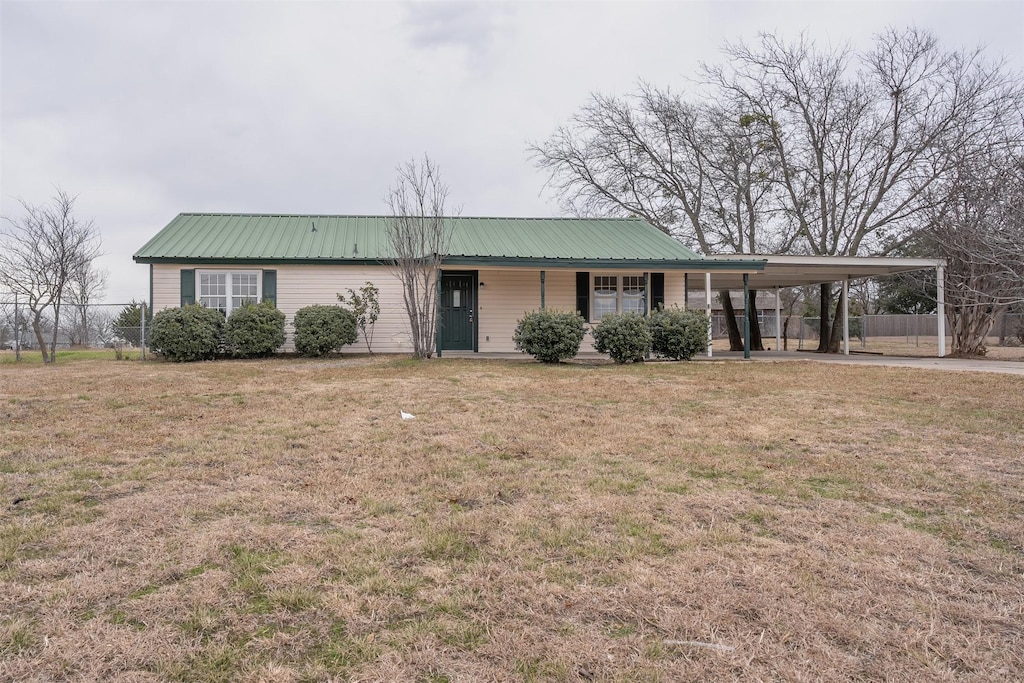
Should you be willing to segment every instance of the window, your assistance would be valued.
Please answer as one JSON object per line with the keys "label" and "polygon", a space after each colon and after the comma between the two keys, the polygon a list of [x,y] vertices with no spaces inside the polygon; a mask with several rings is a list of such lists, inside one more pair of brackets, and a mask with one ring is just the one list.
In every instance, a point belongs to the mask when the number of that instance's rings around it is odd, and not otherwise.
{"label": "window", "polygon": [[624,276],[622,288],[622,312],[644,314],[644,278],[641,276]]}
{"label": "window", "polygon": [[257,303],[259,299],[259,274],[255,272],[208,272],[198,271],[199,293],[198,302],[205,307],[217,309],[228,315],[235,309],[240,307],[246,303]]}
{"label": "window", "polygon": [[232,310],[239,308],[247,303],[258,303],[257,273],[232,273]]}
{"label": "window", "polygon": [[610,313],[615,313],[617,310],[617,300],[618,276],[594,276],[594,319],[599,320]]}
{"label": "window", "polygon": [[615,276],[599,275],[593,277],[593,318],[596,322],[611,313],[634,313],[643,314],[645,310],[645,278],[641,275],[631,275]]}
{"label": "window", "polygon": [[227,276],[223,273],[200,273],[200,302],[202,306],[220,310],[226,314],[227,310],[226,281]]}

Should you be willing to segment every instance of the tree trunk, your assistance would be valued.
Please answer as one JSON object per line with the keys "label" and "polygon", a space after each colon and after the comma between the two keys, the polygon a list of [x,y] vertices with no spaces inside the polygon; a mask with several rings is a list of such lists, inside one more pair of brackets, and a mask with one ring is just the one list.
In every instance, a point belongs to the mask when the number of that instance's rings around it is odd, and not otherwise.
{"label": "tree trunk", "polygon": [[986,338],[994,326],[996,313],[984,306],[972,306],[954,307],[951,311],[951,317],[954,355],[965,356],[983,356],[987,353],[986,344]]}
{"label": "tree trunk", "polygon": [[831,329],[829,337],[829,347],[828,349],[830,353],[839,353],[841,348],[841,344],[843,337],[843,324],[842,309],[844,302],[842,293],[840,293],[836,311],[834,319],[832,320]]}
{"label": "tree trunk", "polygon": [[820,285],[820,304],[819,333],[819,343],[816,350],[819,352],[828,352],[829,348],[830,334],[829,320],[830,318],[831,294],[831,283],[824,283]]}
{"label": "tree trunk", "polygon": [[47,350],[47,345],[42,328],[41,321],[41,313],[33,312],[32,328],[41,352],[43,363],[47,364],[51,362],[51,357]]}
{"label": "tree trunk", "polygon": [[757,290],[749,290],[749,302],[748,313],[750,320],[751,351],[764,351],[763,343],[759,320],[756,306]]}
{"label": "tree trunk", "polygon": [[721,291],[719,295],[723,308],[730,345],[730,351],[743,351],[743,340],[742,335],[739,329],[729,291]]}
{"label": "tree trunk", "polygon": [[[720,292],[720,299],[723,305],[730,342],[730,351],[744,351],[743,333],[740,327],[741,323],[732,304],[730,292]],[[764,351],[763,344],[759,323],[756,312],[756,290],[750,290],[749,307],[747,313],[750,318],[751,351]]]}

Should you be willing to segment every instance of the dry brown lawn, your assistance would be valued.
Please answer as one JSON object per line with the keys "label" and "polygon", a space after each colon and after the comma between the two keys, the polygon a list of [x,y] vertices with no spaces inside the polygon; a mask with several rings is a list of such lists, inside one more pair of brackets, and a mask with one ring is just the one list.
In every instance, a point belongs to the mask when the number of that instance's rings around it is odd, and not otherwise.
{"label": "dry brown lawn", "polygon": [[87,360],[52,367],[0,365],[0,680],[320,681],[325,680],[450,681],[907,680],[1008,680],[1024,678],[1024,385],[1020,377],[810,363],[578,364],[555,367],[503,361],[354,359],[179,364]]}

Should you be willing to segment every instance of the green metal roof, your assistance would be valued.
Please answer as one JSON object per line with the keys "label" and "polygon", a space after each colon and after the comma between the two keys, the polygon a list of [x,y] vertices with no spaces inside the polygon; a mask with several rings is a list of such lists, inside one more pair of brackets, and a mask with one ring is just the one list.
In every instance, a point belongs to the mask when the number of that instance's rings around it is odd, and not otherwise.
{"label": "green metal roof", "polygon": [[[218,261],[225,262],[379,262],[389,258],[385,216],[215,214],[181,213],[133,255],[141,263]],[[580,261],[704,261],[700,256],[645,221],[634,218],[577,219],[573,218],[499,218],[451,217],[452,238],[448,262],[457,263],[498,263]]]}

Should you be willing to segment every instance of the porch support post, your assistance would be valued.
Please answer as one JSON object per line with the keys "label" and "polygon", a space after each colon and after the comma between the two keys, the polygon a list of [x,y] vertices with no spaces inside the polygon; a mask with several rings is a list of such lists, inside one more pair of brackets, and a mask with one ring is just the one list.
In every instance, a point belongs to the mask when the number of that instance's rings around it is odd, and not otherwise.
{"label": "porch support post", "polygon": [[938,356],[942,357],[946,356],[945,302],[944,265],[936,265],[937,303],[938,347]]}
{"label": "porch support post", "polygon": [[543,311],[546,306],[545,293],[546,295],[545,289],[546,271],[541,269],[540,274],[540,306]]}
{"label": "porch support post", "polygon": [[688,280],[689,276],[688,273],[684,273],[684,292],[683,305],[682,307],[685,311],[688,307],[688,299],[689,285]]}
{"label": "porch support post", "polygon": [[711,273],[706,271],[705,276],[706,313],[708,319],[707,346],[707,357],[711,358],[713,356],[712,347],[713,337],[712,326],[712,301],[711,278]]}
{"label": "porch support post", "polygon": [[750,359],[751,355],[750,348],[750,313],[749,284],[749,274],[743,273],[744,311],[744,359]]}
{"label": "porch support post", "polygon": [[648,302],[649,278],[649,272],[644,272],[643,277],[644,281],[643,282],[643,316],[647,317],[649,311]]}
{"label": "porch support post", "polygon": [[781,308],[780,289],[777,285],[775,288],[775,315],[776,337],[776,351],[782,351],[782,346],[781,314]]}
{"label": "porch support post", "polygon": [[842,311],[843,321],[843,351],[844,355],[849,355],[849,303],[848,299],[849,295],[849,280],[847,276],[842,283],[842,297],[843,307]]}
{"label": "porch support post", "polygon": [[441,342],[442,334],[440,314],[441,306],[442,287],[441,280],[441,273],[439,269],[435,274],[436,282],[435,305],[435,351],[438,358],[442,357],[442,346]]}

